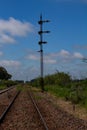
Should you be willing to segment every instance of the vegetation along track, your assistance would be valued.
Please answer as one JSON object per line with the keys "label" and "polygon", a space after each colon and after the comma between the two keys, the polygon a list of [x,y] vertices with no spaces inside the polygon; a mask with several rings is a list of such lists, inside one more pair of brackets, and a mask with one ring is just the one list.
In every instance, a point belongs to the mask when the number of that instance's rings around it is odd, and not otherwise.
{"label": "vegetation along track", "polygon": [[67,112],[62,108],[58,105],[57,107],[56,100],[55,101],[53,97],[46,92],[42,93],[36,89],[34,89],[34,95],[38,105],[41,112],[47,124],[49,130],[87,130],[87,122],[83,120],[78,118],[79,117],[75,117]]}

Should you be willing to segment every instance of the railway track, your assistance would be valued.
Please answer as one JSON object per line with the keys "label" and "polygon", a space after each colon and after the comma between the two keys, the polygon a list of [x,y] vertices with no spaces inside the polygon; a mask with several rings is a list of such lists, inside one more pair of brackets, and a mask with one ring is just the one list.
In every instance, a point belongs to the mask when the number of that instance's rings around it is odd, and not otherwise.
{"label": "railway track", "polygon": [[[38,93],[34,93],[34,96],[32,92],[29,88],[25,87],[23,87],[23,91],[20,92],[19,96],[17,96],[16,101],[14,98],[15,102],[13,100],[13,103],[8,111],[8,112],[0,123],[0,130],[16,130],[14,129],[21,130],[56,130],[87,130],[87,125],[84,121],[74,117],[66,112],[60,108],[59,107],[57,108],[53,106],[53,103],[49,102],[49,100],[50,98],[46,96],[46,94],[45,92],[43,96],[43,94],[39,92]],[[38,95],[40,98],[42,95],[42,98],[38,99]],[[11,92],[13,90],[12,88]],[[43,97],[44,95],[45,97],[45,98]],[[39,105],[39,109],[38,107]],[[40,108],[40,112],[39,110]]]}
{"label": "railway track", "polygon": [[28,95],[29,95],[36,110],[43,124],[45,130],[48,130],[48,127],[46,121],[45,121],[43,116],[42,115],[36,102],[33,96],[33,94],[31,90],[31,88],[29,92],[28,90]]}
{"label": "railway track", "polygon": [[[40,130],[48,130],[48,128],[44,119],[40,111],[39,111],[39,109],[32,95],[31,91],[29,90],[26,92],[27,95],[24,95],[23,99],[24,98],[23,100],[25,100],[25,102],[27,102],[26,104],[22,104],[24,101],[23,102],[21,101],[21,93],[23,94],[23,92],[20,93],[20,91],[17,92],[15,95],[12,101],[9,103],[8,107],[4,110],[4,112],[1,114],[1,116],[0,116],[0,126],[1,126],[1,129],[5,130],[6,129],[6,127],[9,127],[9,126],[6,126],[6,122],[10,122],[11,125],[11,119],[12,119],[12,122],[15,121],[15,115],[17,115],[18,117],[17,118],[19,118],[20,117],[20,112],[18,112],[19,115],[18,116],[16,112],[17,112],[17,110],[19,111],[22,111],[23,108],[22,108],[23,106],[26,107],[27,106],[27,109],[31,109],[31,112],[33,110],[33,113],[27,112],[27,115],[25,114],[25,117],[23,117],[23,119],[24,121],[21,123],[21,121],[19,122],[19,125],[20,123],[23,125],[23,124],[25,122],[26,119],[30,120],[28,118],[30,118],[30,116],[31,116],[31,120],[34,120],[35,126],[32,126],[33,121],[32,122],[30,121],[31,122],[31,126],[29,126],[30,124],[27,123],[28,124],[28,128],[26,128],[26,130],[28,130],[29,129],[29,127],[32,127],[32,130],[33,130],[33,127],[34,127],[34,129],[38,128],[38,126],[40,127]],[[21,110],[18,110],[19,108],[18,109],[13,107],[17,107],[19,105],[19,106],[21,106],[21,104],[22,104]],[[14,129],[18,129],[18,127],[16,126],[17,128],[12,128],[12,130],[14,130]],[[18,104],[18,101],[17,100],[20,100],[19,102],[19,104]],[[15,122],[12,124],[13,127],[13,124],[15,124]],[[25,129],[24,126],[23,126],[23,129]],[[4,93],[8,91],[4,91]],[[26,114],[26,111],[29,111],[27,110],[25,111]],[[33,119],[33,117],[36,117]],[[28,102],[28,100],[30,101]],[[21,114],[23,114],[22,112]],[[12,116],[14,114],[14,116]],[[20,96],[19,93],[20,93]],[[17,101],[17,104],[16,104]],[[21,130],[22,130],[22,127]],[[17,97],[19,97],[17,98]],[[11,110],[9,111],[9,110]],[[5,118],[6,117],[6,119]],[[9,118],[9,117],[11,117]],[[31,130],[31,128],[30,129]],[[8,90],[9,91],[9,90]],[[19,96],[18,96],[19,95]],[[27,98],[27,99],[26,99]],[[15,102],[14,102],[15,101]],[[18,105],[17,105],[18,104]],[[16,109],[17,109],[17,110]],[[23,110],[24,111],[24,110]],[[16,114],[15,113],[16,113]],[[29,115],[28,114],[29,114]],[[31,115],[30,115],[31,114]],[[22,115],[21,115],[22,116]],[[5,119],[5,120],[4,119]],[[21,119],[20,119],[21,120]],[[17,123],[18,123],[18,122]],[[9,128],[8,128],[9,129]]]}
{"label": "railway track", "polygon": [[[18,95],[19,95],[20,91],[15,92],[15,94],[13,93],[13,95],[12,95],[12,91],[10,90],[15,89],[15,87],[10,87],[10,88],[0,91],[0,97],[3,94],[6,94],[1,98],[2,101],[0,102],[0,109],[3,105],[1,104],[1,102],[3,102],[3,98],[6,98],[4,101],[6,101],[9,100],[8,103],[6,102],[7,104],[4,104],[5,108],[4,107],[0,116],[0,125],[3,121],[9,110],[10,110],[11,107]],[[13,97],[13,96],[15,96]],[[7,105],[7,104],[9,104]],[[14,91],[14,90],[13,90]]]}
{"label": "railway track", "polygon": [[18,91],[11,102],[5,110],[0,117],[0,122],[1,124],[4,119],[9,110],[17,97],[19,95],[20,91]]}
{"label": "railway track", "polygon": [[2,90],[0,90],[0,95],[14,88],[16,86],[13,86],[6,89]]}

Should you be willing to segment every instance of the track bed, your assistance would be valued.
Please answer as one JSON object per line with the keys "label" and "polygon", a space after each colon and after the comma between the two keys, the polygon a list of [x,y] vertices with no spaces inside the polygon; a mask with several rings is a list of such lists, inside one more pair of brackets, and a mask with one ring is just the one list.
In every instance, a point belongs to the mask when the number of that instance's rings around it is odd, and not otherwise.
{"label": "track bed", "polygon": [[39,117],[31,101],[31,100],[28,95],[26,91],[22,91],[17,98],[14,103],[7,115],[5,119],[1,125],[0,128],[0,130],[44,130],[43,125],[42,125]]}
{"label": "track bed", "polygon": [[[31,100],[31,99],[28,94],[28,88],[25,88],[18,96],[10,110],[5,118],[5,119],[1,125],[0,126],[0,130],[46,130],[43,126],[43,125],[39,116]],[[34,91],[35,99],[36,101],[40,111],[46,122],[47,126],[49,130],[87,130],[87,122],[83,120],[76,118],[73,116],[69,114],[59,107],[55,105],[54,106],[53,100],[49,99],[52,97],[47,96],[47,93],[43,93],[36,91],[35,93]]]}

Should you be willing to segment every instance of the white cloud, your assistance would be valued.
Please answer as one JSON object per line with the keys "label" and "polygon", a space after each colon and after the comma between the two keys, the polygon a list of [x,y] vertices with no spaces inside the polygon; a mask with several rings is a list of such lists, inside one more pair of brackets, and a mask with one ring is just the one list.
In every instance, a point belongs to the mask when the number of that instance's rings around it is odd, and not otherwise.
{"label": "white cloud", "polygon": [[73,54],[74,58],[76,58],[81,59],[85,57],[81,54],[82,53],[76,52]]}
{"label": "white cloud", "polygon": [[87,44],[83,44],[83,45],[76,44],[74,47],[74,49],[83,50],[87,50]]}
{"label": "white cloud", "polygon": [[[43,62],[46,64],[59,64],[61,62],[62,63],[66,63],[64,62],[68,63],[73,61],[73,60],[85,58],[84,57],[81,53],[77,52],[72,53],[66,50],[62,49],[63,50],[59,50],[61,51],[59,52],[52,53],[44,54],[43,58]],[[40,61],[40,55],[36,54],[38,53],[31,52],[26,58],[26,59],[36,61]]]}
{"label": "white cloud", "polygon": [[48,58],[50,59],[44,59],[44,63],[51,64],[55,64],[56,63],[56,59],[52,59]]}
{"label": "white cloud", "polygon": [[[66,72],[71,72],[71,73],[75,72],[76,75],[77,71],[74,71],[72,70],[78,69],[78,73],[82,64],[79,66],[76,64],[74,63],[81,63],[80,57],[81,58],[83,56],[80,52],[76,52],[72,53],[69,51],[63,49],[58,52],[50,53],[46,54],[45,53],[43,58],[44,62],[44,75],[47,74],[51,73],[55,73],[56,69]],[[33,51],[29,51],[29,53],[27,57],[25,57],[25,58],[30,61],[27,61],[25,60],[26,63],[25,63],[21,61],[21,62],[17,60],[18,61],[12,60],[2,60],[0,61],[0,65],[5,67],[8,71],[9,72],[12,74],[14,80],[15,79],[25,79],[25,80],[34,78],[40,75],[40,54]],[[34,65],[33,63],[34,60]],[[76,62],[77,61],[79,62]],[[26,64],[27,63],[29,64]]]}
{"label": "white cloud", "polygon": [[22,64],[18,61],[10,60],[1,60],[0,63],[1,66],[12,67],[17,67],[21,65]]}
{"label": "white cloud", "polygon": [[28,32],[29,33],[33,32],[33,25],[28,22],[23,22],[19,20],[15,19],[11,17],[7,20],[0,19],[0,42],[3,43],[11,43],[15,42],[15,38],[13,37],[18,36],[26,36]]}
{"label": "white cloud", "polygon": [[[52,58],[54,57],[52,55],[54,54],[47,54],[49,55],[44,55],[44,60],[43,58],[44,63],[51,64],[57,63],[56,62],[56,60]],[[29,54],[26,58],[29,60],[40,61],[40,56],[35,53],[33,54]]]}
{"label": "white cloud", "polygon": [[46,54],[44,57],[44,63],[49,64],[55,64],[56,62],[56,58],[53,57],[56,57],[56,54],[51,53],[53,54],[49,53],[51,54]]}
{"label": "white cloud", "polygon": [[0,56],[4,55],[2,54],[4,53],[0,51]]}
{"label": "white cloud", "polygon": [[39,57],[35,54],[30,54],[25,58],[32,60],[39,60]]}
{"label": "white cloud", "polygon": [[1,34],[0,37],[0,43],[12,43],[16,42],[14,38],[10,36],[5,34]]}
{"label": "white cloud", "polygon": [[66,57],[70,55],[71,54],[67,51],[63,49],[62,49],[59,54],[60,54],[60,56]]}
{"label": "white cloud", "polygon": [[69,60],[73,60],[77,58],[77,59],[81,59],[85,57],[79,52],[76,52],[72,53],[63,49],[59,52],[59,56],[62,58],[63,56],[63,59]]}

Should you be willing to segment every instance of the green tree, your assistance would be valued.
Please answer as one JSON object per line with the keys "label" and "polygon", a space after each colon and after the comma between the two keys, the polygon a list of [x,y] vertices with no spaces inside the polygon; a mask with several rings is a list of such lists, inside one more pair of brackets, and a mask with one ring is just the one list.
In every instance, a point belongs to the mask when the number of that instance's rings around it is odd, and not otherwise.
{"label": "green tree", "polygon": [[12,75],[8,73],[6,69],[5,68],[1,66],[0,69],[0,79],[2,80],[6,80],[11,79]]}
{"label": "green tree", "polygon": [[59,72],[55,74],[55,80],[56,78],[55,83],[60,85],[63,86],[68,86],[70,84],[71,80],[71,76],[67,73],[61,72]]}

